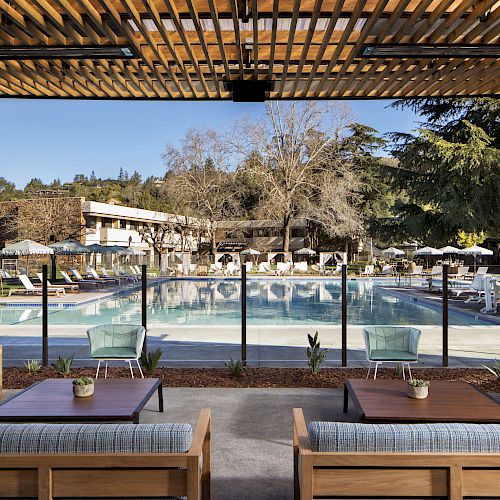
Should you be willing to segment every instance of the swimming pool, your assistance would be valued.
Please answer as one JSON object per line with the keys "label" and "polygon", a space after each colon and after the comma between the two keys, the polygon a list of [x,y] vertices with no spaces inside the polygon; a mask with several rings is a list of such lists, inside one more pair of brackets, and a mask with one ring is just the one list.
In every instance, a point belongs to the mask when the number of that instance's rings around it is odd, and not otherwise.
{"label": "swimming pool", "polygon": [[[335,325],[341,323],[341,283],[339,279],[289,278],[249,278],[247,286],[247,309],[248,325]],[[240,294],[240,280],[216,279],[170,279],[148,287],[148,325],[238,325],[241,319]],[[441,325],[441,311],[418,302],[412,301],[385,291],[381,286],[396,284],[393,280],[348,280],[348,323],[354,325],[379,324],[390,324]],[[141,323],[141,308],[140,293],[131,291],[127,293],[74,308],[49,309],[49,324],[54,325],[91,325],[107,323]],[[0,308],[0,325],[41,325],[41,308],[5,308]],[[453,325],[489,325],[488,321],[468,315],[450,311],[449,322]]]}

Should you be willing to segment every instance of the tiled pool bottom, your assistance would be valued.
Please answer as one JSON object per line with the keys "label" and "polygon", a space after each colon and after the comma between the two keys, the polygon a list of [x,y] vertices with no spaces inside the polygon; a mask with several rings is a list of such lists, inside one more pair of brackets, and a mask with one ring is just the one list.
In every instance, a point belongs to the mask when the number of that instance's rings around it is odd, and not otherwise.
{"label": "tiled pool bottom", "polygon": [[[264,326],[339,325],[341,320],[341,284],[339,279],[291,278],[265,278],[251,277],[247,285],[247,316],[249,326]],[[151,285],[147,291],[148,325],[183,326],[224,326],[239,325],[241,320],[240,283],[238,279],[170,279]],[[376,280],[361,279],[348,281],[348,323],[354,325],[382,324],[403,325],[441,325],[441,314],[439,309],[423,302],[409,300],[380,288],[385,285],[396,286],[397,280]],[[53,326],[62,325],[93,325],[107,323],[141,323],[141,297],[137,290],[131,290],[104,299],[86,303],[77,307],[49,308],[49,324]],[[38,303],[23,307],[0,307],[0,325],[41,325],[41,310]],[[476,326],[492,324],[487,319],[450,310],[449,321],[451,325]]]}

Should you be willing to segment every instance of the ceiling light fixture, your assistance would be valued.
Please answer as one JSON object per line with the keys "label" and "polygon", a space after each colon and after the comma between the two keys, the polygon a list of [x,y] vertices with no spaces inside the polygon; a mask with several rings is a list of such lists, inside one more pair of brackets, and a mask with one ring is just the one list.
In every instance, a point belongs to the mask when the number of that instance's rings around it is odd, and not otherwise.
{"label": "ceiling light fixture", "polygon": [[137,57],[131,47],[125,46],[0,46],[0,60],[26,60],[49,59],[127,59]]}
{"label": "ceiling light fixture", "polygon": [[371,58],[405,57],[426,58],[496,58],[500,57],[500,45],[460,45],[456,44],[452,45],[438,44],[431,45],[421,44],[380,44],[378,45],[366,44],[361,49],[360,57]]}

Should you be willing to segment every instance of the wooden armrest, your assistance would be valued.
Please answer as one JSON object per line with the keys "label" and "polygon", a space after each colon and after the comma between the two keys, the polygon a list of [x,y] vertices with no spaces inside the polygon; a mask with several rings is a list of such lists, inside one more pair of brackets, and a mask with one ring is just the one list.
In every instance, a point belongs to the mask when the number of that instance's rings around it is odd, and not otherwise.
{"label": "wooden armrest", "polygon": [[294,438],[301,454],[308,454],[312,453],[308,436],[307,426],[306,425],[304,416],[302,408],[293,408],[294,432]]}
{"label": "wooden armrest", "polygon": [[211,419],[211,410],[208,408],[206,408],[201,410],[199,418],[193,434],[192,444],[190,449],[187,455],[196,456],[200,456],[203,450],[203,446],[206,438],[210,439]]}

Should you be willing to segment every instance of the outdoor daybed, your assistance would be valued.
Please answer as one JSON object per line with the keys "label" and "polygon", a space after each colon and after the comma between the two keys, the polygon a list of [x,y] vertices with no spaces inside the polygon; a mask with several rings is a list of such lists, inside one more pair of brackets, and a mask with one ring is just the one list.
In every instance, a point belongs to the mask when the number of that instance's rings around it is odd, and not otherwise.
{"label": "outdoor daybed", "polygon": [[31,497],[46,500],[54,498],[106,498],[185,497],[189,500],[208,500],[210,496],[210,409],[203,409],[194,429],[187,424],[0,424],[0,497],[19,498]]}
{"label": "outdoor daybed", "polygon": [[302,409],[294,409],[294,480],[295,500],[309,500],[315,498],[345,498],[432,497],[460,500],[464,497],[498,497],[500,493],[500,424],[375,424],[336,422],[311,422],[307,428]]}

